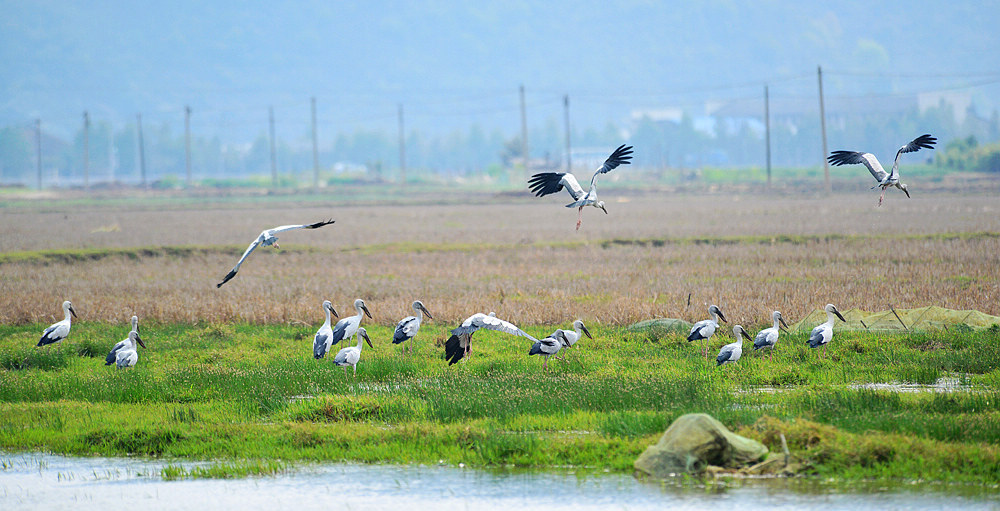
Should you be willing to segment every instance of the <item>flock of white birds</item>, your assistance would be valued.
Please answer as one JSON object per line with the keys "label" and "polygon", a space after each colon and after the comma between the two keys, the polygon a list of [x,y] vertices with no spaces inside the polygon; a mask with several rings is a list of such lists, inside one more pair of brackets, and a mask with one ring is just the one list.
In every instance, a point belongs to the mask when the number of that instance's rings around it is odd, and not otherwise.
{"label": "flock of white birds", "polygon": [[[471,356],[471,335],[481,329],[494,330],[525,338],[533,342],[528,355],[543,355],[543,371],[550,357],[562,358],[557,355],[565,348],[570,348],[584,335],[592,339],[590,332],[581,320],[575,320],[572,329],[558,329],[544,339],[536,339],[513,324],[490,314],[475,313],[454,329],[445,344],[445,358],[450,365]],[[339,316],[329,300],[323,302],[325,321],[314,336],[313,357],[321,360],[340,342],[356,337],[356,345],[344,347],[333,357],[334,364],[344,368],[345,376],[349,365],[355,375],[364,342],[373,347],[366,330],[360,326],[364,315],[373,317],[361,298],[354,300],[355,315],[344,318],[331,325],[332,316]],[[607,213],[604,201],[598,200],[596,182],[598,175],[609,173],[620,165],[631,164],[632,146],[623,145],[617,148],[593,174],[589,190],[585,192],[572,173],[547,172],[535,174],[528,181],[530,190],[538,196],[553,194],[566,189],[574,201],[565,206],[578,209],[577,231],[582,223],[582,211],[585,206],[592,206]],[[898,169],[901,154],[932,148],[937,139],[925,133],[898,149],[891,171],[887,173],[873,154],[850,151],[835,151],[827,158],[832,165],[864,164],[878,183],[873,188],[883,189],[877,206],[881,206],[887,189],[895,186],[910,197],[907,185],[900,183]],[[736,341],[722,347],[715,360],[719,366],[736,362],[741,358],[744,339],[753,342],[754,350],[770,348],[772,355],[782,327],[788,327],[778,310],[772,313],[773,327],[761,330],[753,340],[741,325],[734,325],[733,332]],[[235,277],[240,267],[258,246],[273,246],[279,249],[277,233],[297,229],[315,229],[334,223],[333,219],[309,224],[280,226],[262,231],[244,252],[236,264],[217,286],[221,286]],[[135,366],[138,360],[137,346],[146,347],[138,332],[138,317],[131,316],[132,329],[126,338],[114,345],[105,359],[106,365],[114,364],[121,369]],[[416,314],[402,319],[395,328],[392,343],[407,343],[403,353],[412,352],[412,340],[418,333],[424,316],[434,318],[419,299],[411,304]],[[707,356],[708,341],[725,318],[719,306],[711,305],[708,310],[710,318],[694,323],[687,337],[688,341],[704,340],[703,356]],[[69,336],[72,318],[77,316],[71,301],[63,301],[64,319],[45,329],[37,345],[41,347],[57,343]],[[826,304],[827,321],[813,328],[808,339],[811,348],[824,347],[832,340],[834,320],[846,321],[835,305]]]}

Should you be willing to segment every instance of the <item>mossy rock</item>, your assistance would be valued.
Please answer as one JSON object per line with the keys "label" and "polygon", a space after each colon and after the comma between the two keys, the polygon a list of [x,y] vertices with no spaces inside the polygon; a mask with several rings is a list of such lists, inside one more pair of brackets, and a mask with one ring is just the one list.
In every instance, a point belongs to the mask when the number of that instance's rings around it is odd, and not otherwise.
{"label": "mossy rock", "polygon": [[694,324],[680,319],[672,318],[653,318],[655,319],[646,320],[633,324],[628,327],[629,331],[649,334],[657,338],[661,338],[671,334],[678,334],[687,335]]}
{"label": "mossy rock", "polygon": [[707,414],[687,414],[680,417],[670,425],[657,444],[646,449],[634,463],[634,467],[639,471],[655,478],[663,478],[682,473],[701,474],[710,466],[734,469],[758,462],[768,453],[767,447],[757,441],[734,434],[720,422]]}

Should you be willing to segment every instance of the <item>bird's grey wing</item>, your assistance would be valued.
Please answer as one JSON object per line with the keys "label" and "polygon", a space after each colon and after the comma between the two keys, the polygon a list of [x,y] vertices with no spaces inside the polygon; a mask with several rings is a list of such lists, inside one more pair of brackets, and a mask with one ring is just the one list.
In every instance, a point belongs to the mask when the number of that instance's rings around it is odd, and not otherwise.
{"label": "bird's grey wing", "polygon": [[345,338],[345,335],[348,324],[348,321],[344,320],[340,320],[334,327],[332,331],[332,335],[330,343],[331,346],[335,345]]}
{"label": "bird's grey wing", "polygon": [[809,343],[811,347],[816,347],[822,342],[823,338],[823,325],[819,325],[812,330],[808,339],[808,343]]}
{"label": "bird's grey wing", "polygon": [[557,193],[565,187],[574,200],[578,200],[584,193],[582,189],[574,175],[570,173],[547,172],[534,174],[529,180],[529,190],[539,197],[555,193]]}
{"label": "bird's grey wing", "polygon": [[320,359],[324,357],[326,353],[329,338],[328,334],[324,333],[317,333],[314,339],[314,347],[313,345],[314,357],[316,359]]}
{"label": "bird's grey wing", "polygon": [[688,342],[689,341],[699,340],[707,337],[702,335],[701,330],[711,322],[711,320],[702,320],[695,323],[692,327],[687,338]]}
{"label": "bird's grey wing", "polygon": [[720,364],[730,359],[734,349],[731,345],[725,345],[720,351],[717,357],[717,364]]}
{"label": "bird's grey wing", "polygon": [[874,155],[870,153],[865,153],[850,151],[833,151],[828,158],[829,163],[835,166],[850,164],[864,164],[876,180],[881,183],[888,175]]}
{"label": "bird's grey wing", "polygon": [[761,330],[756,336],[754,342],[754,350],[759,349],[769,345],[768,338],[768,330]]}
{"label": "bird's grey wing", "polygon": [[414,316],[410,316],[405,318],[398,323],[394,331],[393,338],[393,343],[398,344],[414,336],[417,318]]}
{"label": "bird's grey wing", "polygon": [[465,352],[465,348],[468,344],[469,339],[468,334],[452,334],[445,344],[445,359],[449,361],[449,365],[453,365],[464,357]]}
{"label": "bird's grey wing", "polygon": [[615,149],[609,157],[605,161],[602,166],[595,171],[591,181],[591,188],[593,188],[597,175],[607,173],[624,164],[629,164],[632,157],[633,147],[623,144]]}
{"label": "bird's grey wing", "polygon": [[121,340],[120,342],[116,343],[106,357],[105,361],[105,365],[110,365],[114,364],[116,360],[117,352],[125,346],[126,342]]}
{"label": "bird's grey wing", "polygon": [[347,362],[347,356],[349,349],[345,348],[337,352],[334,358],[334,363],[339,364],[343,364]]}
{"label": "bird's grey wing", "polygon": [[937,140],[937,139],[929,134],[925,134],[916,138],[900,148],[897,153],[894,163],[894,168],[898,167],[898,165],[901,154],[905,153],[916,152],[923,148],[932,149]]}
{"label": "bird's grey wing", "polygon": [[285,231],[302,228],[307,229],[315,229],[327,225],[331,224],[335,222],[334,220],[330,219],[330,220],[318,222],[312,224],[292,225],[286,225],[273,228],[268,231],[273,234]]}

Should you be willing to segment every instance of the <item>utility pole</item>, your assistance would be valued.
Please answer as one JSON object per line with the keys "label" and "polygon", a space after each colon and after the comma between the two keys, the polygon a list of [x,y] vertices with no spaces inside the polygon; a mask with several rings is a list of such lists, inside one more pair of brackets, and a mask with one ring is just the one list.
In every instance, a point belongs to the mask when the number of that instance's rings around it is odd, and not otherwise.
{"label": "utility pole", "polygon": [[278,183],[276,163],[276,153],[275,134],[274,119],[273,106],[269,106],[269,111],[270,159],[272,179],[272,188],[277,188]]}
{"label": "utility pole", "polygon": [[185,106],[185,152],[186,174],[186,185],[189,189],[192,185],[191,164],[191,148],[190,125],[191,109],[189,106]]}
{"label": "utility pole", "polygon": [[89,190],[89,135],[90,121],[88,112],[84,111],[83,116],[84,120],[83,141],[83,158],[84,184],[85,190]]}
{"label": "utility pole", "polygon": [[566,172],[572,172],[571,153],[571,134],[570,123],[569,100],[568,94],[564,96],[564,110],[565,126],[566,134],[565,132],[566,152]]}
{"label": "utility pole", "polygon": [[825,122],[825,117],[822,72],[821,66],[818,66],[819,101],[821,124],[822,148],[822,159],[824,166],[824,170],[825,188],[828,196],[832,193],[832,189],[830,181],[829,168],[829,163],[826,158],[827,152],[827,140]]}
{"label": "utility pole", "polygon": [[770,189],[772,185],[771,149],[770,137],[769,96],[768,86],[765,84],[764,93],[765,117],[765,129],[766,151],[767,188]]}
{"label": "utility pole", "polygon": [[137,114],[137,133],[139,149],[139,158],[141,178],[141,184],[143,188],[147,187],[146,171],[144,153],[144,143],[141,120],[141,114]]}
{"label": "utility pole", "polygon": [[312,135],[313,157],[314,170],[313,183],[314,189],[318,188],[319,178],[318,142],[316,106],[316,99],[313,95],[311,98],[311,119]]}
{"label": "utility pole", "polygon": [[406,181],[405,143],[404,118],[403,106],[400,102],[398,106],[398,128],[399,148],[400,170],[400,181],[405,187]]}
{"label": "utility pole", "polygon": [[521,130],[521,144],[522,154],[526,175],[529,171],[528,166],[529,162],[528,151],[527,126],[526,116],[525,95],[525,90],[523,84],[519,87],[520,95]]}
{"label": "utility pole", "polygon": [[42,162],[41,139],[41,118],[36,119],[36,154],[37,176],[37,187],[40,191],[42,188]]}

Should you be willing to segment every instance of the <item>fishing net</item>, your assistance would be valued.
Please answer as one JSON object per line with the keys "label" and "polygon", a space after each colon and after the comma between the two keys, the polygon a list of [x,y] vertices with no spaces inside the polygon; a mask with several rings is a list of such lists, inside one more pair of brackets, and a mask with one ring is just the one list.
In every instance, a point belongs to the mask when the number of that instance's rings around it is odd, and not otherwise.
{"label": "fishing net", "polygon": [[[857,309],[841,311],[847,323],[837,320],[834,326],[835,330],[849,330],[886,332],[914,330],[942,330],[967,328],[972,329],[987,328],[994,325],[1000,325],[1000,316],[992,316],[976,310],[955,310],[934,306],[912,309],[899,309],[876,312],[869,312]],[[818,308],[797,323],[790,325],[790,331],[809,332],[814,327],[827,321],[826,311]]]}

